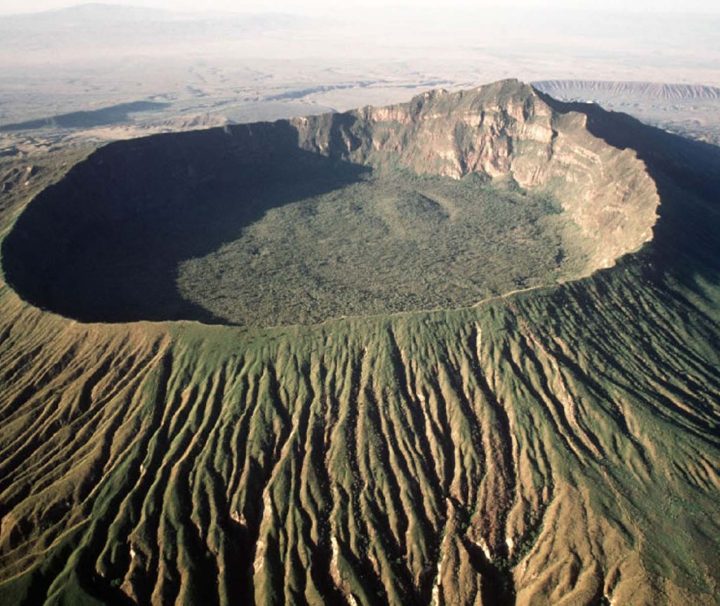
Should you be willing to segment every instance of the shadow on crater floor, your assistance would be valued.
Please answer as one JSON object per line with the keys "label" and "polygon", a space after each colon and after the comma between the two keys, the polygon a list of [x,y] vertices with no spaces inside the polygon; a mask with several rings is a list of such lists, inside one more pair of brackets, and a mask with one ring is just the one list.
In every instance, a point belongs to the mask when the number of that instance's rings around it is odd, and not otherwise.
{"label": "shadow on crater floor", "polygon": [[3,266],[8,283],[26,300],[38,306],[82,321],[197,320],[209,323],[228,323],[180,297],[176,286],[177,267],[182,261],[204,255],[237,238],[243,227],[258,220],[267,210],[337,189],[363,178],[370,169],[298,149],[296,130],[285,121],[152,137],[110,144],[75,166],[61,182],[49,188],[29,204],[2,245]]}

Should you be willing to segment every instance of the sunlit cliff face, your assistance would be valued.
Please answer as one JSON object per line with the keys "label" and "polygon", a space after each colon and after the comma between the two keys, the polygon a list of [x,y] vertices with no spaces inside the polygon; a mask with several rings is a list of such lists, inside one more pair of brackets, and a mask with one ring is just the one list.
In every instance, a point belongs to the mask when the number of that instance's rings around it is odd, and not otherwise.
{"label": "sunlit cliff face", "polygon": [[514,80],[505,80],[474,90],[451,93],[442,90],[425,93],[408,103],[381,108],[367,108],[343,114],[296,119],[291,122],[298,127],[302,147],[372,165],[396,162],[422,174],[436,174],[459,178],[470,173],[478,173],[494,179],[511,178],[523,188],[551,192],[588,239],[593,242],[588,271],[609,266],[621,255],[635,250],[651,238],[659,200],[655,185],[634,152],[611,147],[587,132],[585,115],[554,111],[531,87]]}

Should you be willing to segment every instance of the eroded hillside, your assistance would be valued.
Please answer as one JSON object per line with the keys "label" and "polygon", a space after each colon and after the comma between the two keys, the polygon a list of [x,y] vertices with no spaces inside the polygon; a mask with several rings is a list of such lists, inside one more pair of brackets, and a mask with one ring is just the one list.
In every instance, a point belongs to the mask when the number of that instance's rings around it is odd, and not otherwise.
{"label": "eroded hillside", "polygon": [[[663,200],[652,243],[613,266],[573,283],[497,298],[468,309],[338,320],[313,327],[248,329],[187,323],[82,324],[30,306],[5,284],[0,287],[0,600],[4,603],[139,603],[558,604],[716,604],[720,579],[717,504],[720,498],[719,253],[717,194],[720,190],[720,153],[713,147],[690,142],[595,108],[584,108],[591,135],[618,149],[617,157],[641,158]],[[22,202],[3,205],[6,233],[22,207]],[[574,108],[549,101],[560,119]]]}

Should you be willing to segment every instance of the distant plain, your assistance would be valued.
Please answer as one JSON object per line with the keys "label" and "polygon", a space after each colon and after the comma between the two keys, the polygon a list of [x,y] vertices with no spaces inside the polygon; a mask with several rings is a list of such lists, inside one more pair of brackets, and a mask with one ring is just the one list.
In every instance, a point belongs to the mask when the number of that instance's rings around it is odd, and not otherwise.
{"label": "distant plain", "polygon": [[[432,88],[465,89],[500,78],[515,77],[525,81],[577,80],[667,83],[720,86],[720,15],[647,14],[638,19],[607,12],[511,9],[488,11],[479,8],[460,11],[437,11],[431,23],[391,7],[380,16],[371,12],[347,15],[336,13],[315,17],[279,14],[192,14],[94,4],[58,11],[0,17],[0,154],[27,153],[86,140],[103,141],[147,134],[346,110],[368,104],[379,105],[403,101],[418,93]],[[560,90],[556,85],[551,92],[560,98],[599,100],[609,109],[623,110],[653,124],[672,122],[679,132],[720,141],[720,98],[704,93],[687,98],[648,94],[648,89],[635,86],[601,91],[584,87]],[[18,130],[16,124],[40,120],[46,127]],[[66,114],[76,114],[71,128],[61,125]],[[117,106],[135,110],[118,115]]]}

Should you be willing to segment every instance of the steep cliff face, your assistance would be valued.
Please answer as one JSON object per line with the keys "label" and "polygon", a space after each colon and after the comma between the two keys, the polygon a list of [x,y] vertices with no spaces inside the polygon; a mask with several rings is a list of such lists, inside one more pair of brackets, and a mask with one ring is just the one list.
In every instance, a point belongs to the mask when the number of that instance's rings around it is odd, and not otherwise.
{"label": "steep cliff face", "polygon": [[611,266],[618,257],[635,250],[651,239],[659,198],[653,181],[633,151],[616,149],[587,132],[585,115],[572,112],[560,113],[553,110],[533,88],[516,80],[505,80],[472,90],[453,93],[441,90],[428,92],[407,103],[379,108],[369,107],[350,112],[294,119],[290,122],[298,129],[300,144],[305,149],[363,164],[381,166],[397,164],[422,174],[436,174],[457,178],[475,172],[496,180],[512,179],[521,187],[531,190],[547,190],[557,198],[591,244],[588,271]]}

